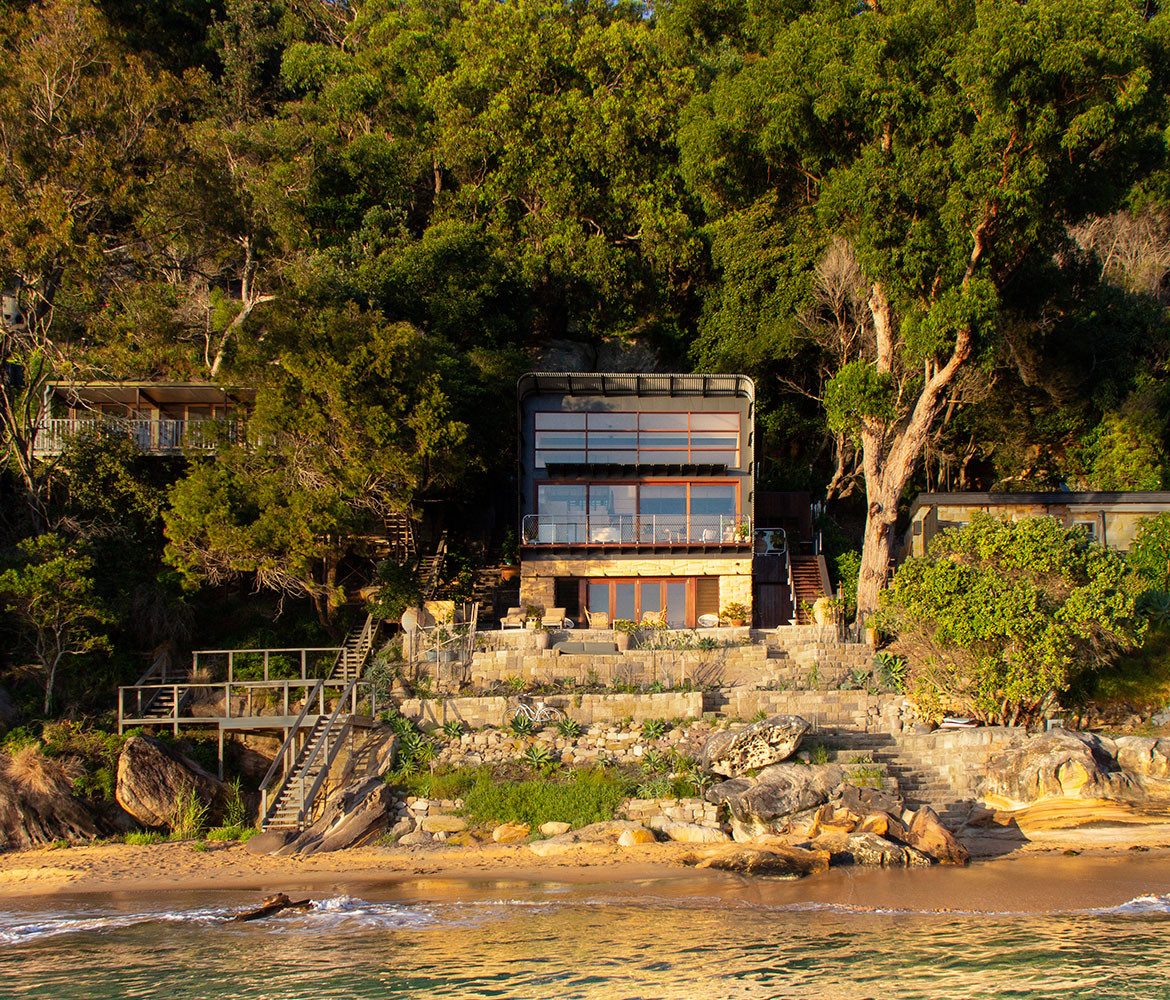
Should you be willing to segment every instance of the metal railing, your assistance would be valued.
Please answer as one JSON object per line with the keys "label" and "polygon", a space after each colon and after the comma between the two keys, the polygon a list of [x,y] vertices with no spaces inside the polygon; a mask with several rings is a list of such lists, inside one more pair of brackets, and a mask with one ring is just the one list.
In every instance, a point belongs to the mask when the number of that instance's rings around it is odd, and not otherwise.
{"label": "metal railing", "polygon": [[47,455],[59,454],[74,436],[93,433],[123,434],[131,438],[145,454],[180,454],[186,451],[213,451],[222,441],[238,441],[242,434],[242,423],[234,420],[206,419],[202,420],[129,418],[106,416],[73,418],[44,418],[38,426],[34,450],[36,454]]}
{"label": "metal railing", "polygon": [[263,680],[306,679],[331,675],[331,668],[344,653],[343,647],[291,647],[287,648],[257,648],[196,650],[192,652],[192,675],[205,680],[219,680],[236,681],[239,673],[241,680],[256,681]]}
{"label": "metal railing", "polygon": [[[345,682],[330,682],[322,678],[301,679],[207,683],[159,683],[119,687],[118,692],[118,722],[120,732],[127,726],[170,725],[177,732],[179,725],[207,725],[246,721],[283,727],[303,697],[304,704],[297,719],[302,721],[316,702],[318,716],[332,709],[337,694],[328,695],[326,690],[349,691]],[[357,682],[369,687],[369,692],[360,697],[370,699],[372,715],[375,697],[370,682]],[[356,688],[350,697],[356,701]]]}
{"label": "metal railing", "polygon": [[744,546],[752,544],[751,518],[747,515],[663,515],[605,514],[555,515],[527,514],[522,521],[522,543],[526,545],[563,545],[568,544],[626,546],[697,545]]}

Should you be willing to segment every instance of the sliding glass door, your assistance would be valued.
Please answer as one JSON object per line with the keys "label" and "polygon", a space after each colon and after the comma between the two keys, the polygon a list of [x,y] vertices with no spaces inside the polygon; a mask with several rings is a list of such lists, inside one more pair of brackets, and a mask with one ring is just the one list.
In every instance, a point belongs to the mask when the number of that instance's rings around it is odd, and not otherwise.
{"label": "sliding glass door", "polygon": [[656,616],[665,609],[667,624],[673,628],[694,627],[694,580],[689,578],[639,579],[596,579],[583,582],[586,605],[591,613],[604,612],[613,620],[624,619],[641,623],[646,615]]}

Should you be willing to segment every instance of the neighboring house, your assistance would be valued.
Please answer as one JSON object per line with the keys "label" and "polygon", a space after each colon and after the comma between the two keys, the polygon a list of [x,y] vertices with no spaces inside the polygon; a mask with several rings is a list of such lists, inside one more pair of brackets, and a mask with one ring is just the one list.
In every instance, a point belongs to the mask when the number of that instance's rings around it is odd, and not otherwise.
{"label": "neighboring house", "polygon": [[1094,538],[1109,548],[1124,551],[1128,549],[1142,520],[1156,514],[1170,512],[1170,492],[1052,492],[1048,493],[951,493],[921,494],[911,507],[909,527],[902,539],[899,556],[923,555],[938,532],[968,523],[974,513],[983,512],[1014,520],[1026,517],[1045,515],[1057,517],[1067,526],[1083,525]]}
{"label": "neighboring house", "polygon": [[753,562],[766,557],[775,563],[769,577],[784,585],[788,601],[769,601],[774,619],[756,625],[788,623],[792,605],[785,531],[756,532],[753,522],[756,474],[753,382],[743,375],[715,375],[531,373],[519,379],[519,489],[521,528],[520,604],[565,609],[567,616],[583,626],[587,612],[636,621],[664,612],[671,627],[693,627],[733,603],[753,606]]}
{"label": "neighboring house", "polygon": [[205,382],[99,382],[79,383],[53,382],[46,387],[34,453],[45,457],[59,455],[71,437],[98,429],[128,434],[147,455],[180,455],[188,451],[213,450],[225,435],[233,439],[241,430],[243,409],[254,400],[255,390],[231,388]]}

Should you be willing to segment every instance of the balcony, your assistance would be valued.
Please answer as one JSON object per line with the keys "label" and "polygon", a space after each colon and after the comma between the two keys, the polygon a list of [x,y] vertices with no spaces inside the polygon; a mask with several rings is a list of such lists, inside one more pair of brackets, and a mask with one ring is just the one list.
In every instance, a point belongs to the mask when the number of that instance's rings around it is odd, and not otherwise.
{"label": "balcony", "polygon": [[213,452],[221,442],[234,442],[242,437],[243,425],[240,421],[213,419],[192,420],[106,417],[95,416],[82,418],[50,418],[42,420],[38,428],[34,451],[37,456],[54,456],[61,453],[70,439],[85,434],[125,435],[131,438],[145,455],[180,455],[190,452]]}
{"label": "balcony", "polygon": [[609,548],[632,547],[691,547],[750,548],[754,541],[749,515],[618,515],[606,513],[595,515],[550,515],[530,514],[523,516],[521,544],[528,546],[595,547]]}

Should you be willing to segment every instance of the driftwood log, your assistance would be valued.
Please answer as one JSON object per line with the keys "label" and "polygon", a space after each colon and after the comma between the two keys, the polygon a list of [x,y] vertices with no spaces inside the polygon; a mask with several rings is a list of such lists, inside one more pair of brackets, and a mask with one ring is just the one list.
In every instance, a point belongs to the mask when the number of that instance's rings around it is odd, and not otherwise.
{"label": "driftwood log", "polygon": [[243,910],[227,918],[227,922],[244,922],[266,918],[287,910],[305,911],[312,905],[312,900],[308,899],[293,901],[285,893],[279,893],[263,900],[259,907]]}

